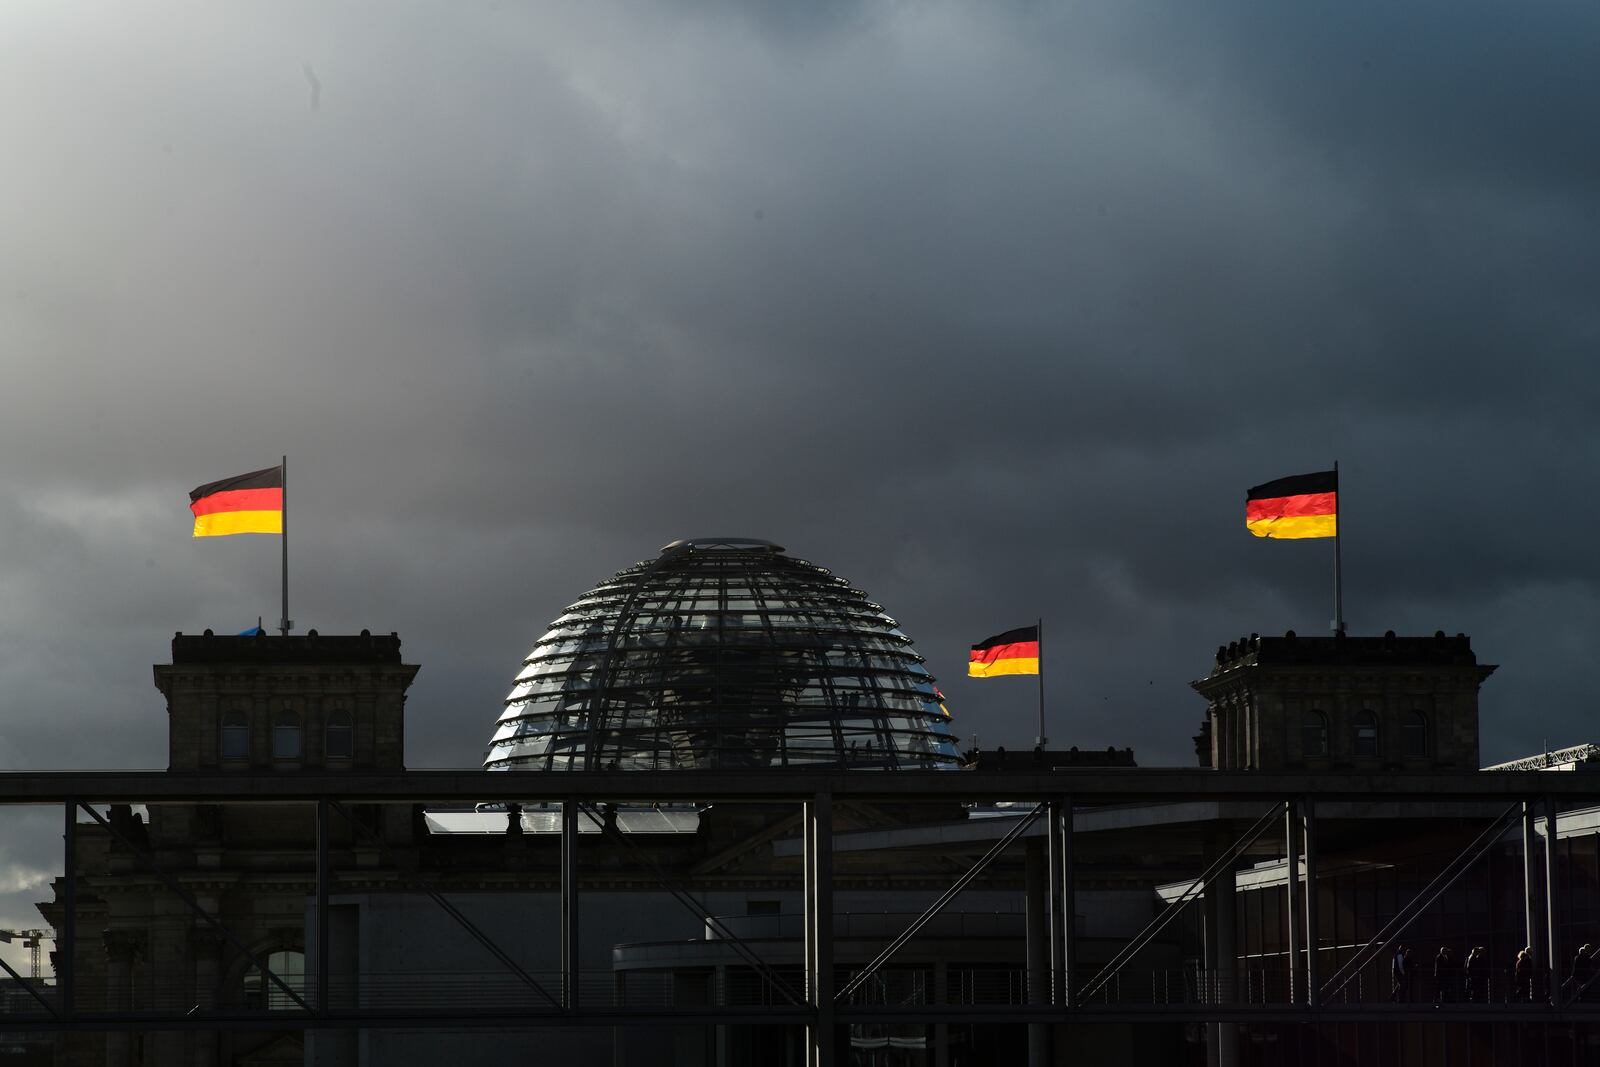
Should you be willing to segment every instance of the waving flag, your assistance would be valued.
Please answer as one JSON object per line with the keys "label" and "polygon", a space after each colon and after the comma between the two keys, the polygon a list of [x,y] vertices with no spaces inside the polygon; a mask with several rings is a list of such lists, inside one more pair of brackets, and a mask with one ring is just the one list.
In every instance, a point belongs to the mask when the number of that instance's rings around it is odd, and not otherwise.
{"label": "waving flag", "polygon": [[198,537],[254,533],[279,534],[283,533],[283,469],[277,466],[199,486],[191,492],[191,509],[195,517],[193,536]]}
{"label": "waving flag", "polygon": [[1283,478],[1250,488],[1247,494],[1247,528],[1257,537],[1280,539],[1321,538],[1337,536],[1337,514],[1338,478],[1337,469]]}
{"label": "waving flag", "polygon": [[1039,628],[1034,626],[1016,629],[991,637],[971,647],[968,676],[981,678],[1017,674],[1039,674]]}

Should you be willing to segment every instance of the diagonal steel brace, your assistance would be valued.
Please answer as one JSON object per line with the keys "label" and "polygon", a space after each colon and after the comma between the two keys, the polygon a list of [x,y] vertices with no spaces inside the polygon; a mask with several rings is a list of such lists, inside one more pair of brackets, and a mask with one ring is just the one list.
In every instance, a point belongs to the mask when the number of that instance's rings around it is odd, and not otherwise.
{"label": "diagonal steel brace", "polygon": [[1407,903],[1381,931],[1358,950],[1322,987],[1321,997],[1325,1001],[1336,995],[1359,973],[1360,969],[1379,957],[1417,916],[1455,883],[1499,838],[1506,823],[1517,815],[1521,807],[1521,801],[1513,804],[1483,829],[1475,839],[1452,859],[1429,884]]}
{"label": "diagonal steel brace", "polygon": [[602,815],[594,810],[594,805],[580,801],[577,807],[598,826],[602,834],[627,848],[642,862],[651,868],[659,884],[724,940],[764,978],[786,998],[796,1005],[804,1005],[805,1001],[791,986],[744,941],[736,935],[685,890],[674,882],[650,856],[632,842],[616,827],[607,825]]}
{"label": "diagonal steel brace", "polygon": [[39,990],[35,988],[37,978],[31,981],[23,979],[15,969],[0,956],[0,967],[13,980],[42,1005],[51,1016],[57,1019],[61,1019],[61,1014]]}
{"label": "diagonal steel brace", "polygon": [[951,885],[899,935],[845,985],[835,996],[835,1003],[846,1003],[850,995],[868,980],[929,921],[938,914],[997,857],[1029,828],[1047,808],[1047,802],[1040,802]]}
{"label": "diagonal steel brace", "polygon": [[254,953],[223,923],[199,904],[198,900],[178,883],[175,878],[158,864],[147,849],[130,839],[89,804],[80,803],[79,807],[126,846],[184,902],[186,906],[216,930],[260,970],[262,974],[306,1012],[315,1014],[309,1004],[279,976],[268,968],[265,962]]}
{"label": "diagonal steel brace", "polygon": [[[1275,803],[1227,849],[1159,915],[1114,956],[1084,987],[1081,993],[1073,999],[1080,1004],[1103,985],[1124,965],[1168,925],[1218,877],[1231,870],[1232,863],[1258,838],[1283,810],[1282,804]],[[1296,877],[1297,858],[1290,865],[1290,877]]]}
{"label": "diagonal steel brace", "polygon": [[355,830],[377,846],[390,859],[394,869],[437,904],[475,940],[524,983],[557,1008],[563,1008],[562,1001],[548,991],[464,914],[447,900],[439,891],[415,872],[408,870],[395,860],[392,848],[382,837],[360,822],[339,800],[329,799],[329,806],[340,813]]}

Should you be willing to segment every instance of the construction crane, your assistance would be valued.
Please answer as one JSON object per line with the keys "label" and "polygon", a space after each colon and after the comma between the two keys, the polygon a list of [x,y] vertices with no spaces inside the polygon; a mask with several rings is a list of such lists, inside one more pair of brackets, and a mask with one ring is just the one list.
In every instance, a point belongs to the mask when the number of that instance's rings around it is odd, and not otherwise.
{"label": "construction crane", "polygon": [[30,949],[31,979],[38,980],[41,976],[41,945],[44,940],[53,939],[52,931],[39,929],[19,930],[0,929],[0,943],[19,942],[21,947]]}

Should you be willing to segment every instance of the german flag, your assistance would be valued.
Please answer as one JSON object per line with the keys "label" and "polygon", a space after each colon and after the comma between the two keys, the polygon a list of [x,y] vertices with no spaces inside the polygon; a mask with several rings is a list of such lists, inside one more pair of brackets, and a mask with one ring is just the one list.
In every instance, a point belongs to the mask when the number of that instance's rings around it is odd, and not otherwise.
{"label": "german flag", "polygon": [[1278,479],[1249,489],[1247,496],[1247,528],[1257,537],[1287,539],[1332,537],[1337,535],[1337,510],[1338,477],[1336,469]]}
{"label": "german flag", "polygon": [[972,646],[969,658],[968,676],[982,678],[1018,674],[1039,674],[1039,635],[1037,625],[1012,630],[989,638]]}
{"label": "german flag", "polygon": [[191,509],[195,517],[193,536],[198,537],[254,533],[281,534],[283,529],[283,471],[281,467],[272,467],[200,486],[191,492]]}

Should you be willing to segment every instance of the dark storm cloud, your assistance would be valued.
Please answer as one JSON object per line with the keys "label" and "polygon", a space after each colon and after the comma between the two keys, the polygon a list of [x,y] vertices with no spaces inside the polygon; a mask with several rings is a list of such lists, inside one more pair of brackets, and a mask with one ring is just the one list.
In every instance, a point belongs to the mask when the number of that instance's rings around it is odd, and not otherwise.
{"label": "dark storm cloud", "polygon": [[1505,664],[1485,690],[1484,754],[1491,759],[1588,736],[1581,660],[1600,630],[1587,484],[1595,468],[1597,156],[1587,117],[1597,17],[1584,6],[1279,9],[1179,5],[840,5],[588,5],[579,13],[500,6],[281,7],[228,18],[175,3],[168,18],[110,16],[91,33],[51,5],[8,11],[1,110],[20,147],[0,182],[0,344],[9,383],[0,435],[0,576],[7,604],[0,756],[8,766],[161,764],[164,716],[147,671],[174,630],[232,630],[276,613],[276,551],[265,541],[188,542],[184,493],[195,484],[290,455],[296,616],[303,628],[398,630],[422,671],[410,707],[413,764],[475,763],[518,660],[561,607],[597,580],[676,537],[725,532],[772,538],[854,580],[902,620],[950,691],[960,732],[1015,746],[1034,735],[1030,687],[957,678],[971,640],[1046,616],[1057,743],[1135,745],[1143,762],[1184,762],[1201,705],[1184,683],[1206,671],[1214,645],[1251,631],[1322,630],[1330,612],[1328,545],[1256,543],[1238,515],[1248,484],[1341,461],[1346,472],[1348,616],[1357,631],[1470,631],[1484,659]]}

